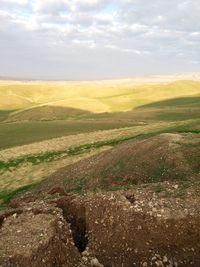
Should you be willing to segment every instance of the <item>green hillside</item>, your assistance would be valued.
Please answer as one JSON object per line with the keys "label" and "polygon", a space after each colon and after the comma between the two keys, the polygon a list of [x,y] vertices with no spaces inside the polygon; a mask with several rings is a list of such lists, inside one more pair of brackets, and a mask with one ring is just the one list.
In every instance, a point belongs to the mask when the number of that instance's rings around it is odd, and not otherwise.
{"label": "green hillside", "polygon": [[[194,120],[200,118],[200,82],[194,81],[178,81],[171,83],[150,84],[136,85],[130,82],[128,83],[116,82],[108,82],[50,83],[46,83],[42,82],[34,83],[0,82],[0,149],[13,146],[26,144],[30,143],[73,134],[127,127],[138,125],[151,125],[158,122],[165,122],[168,129],[170,122],[182,122],[193,119]],[[194,129],[198,128],[197,124]]]}

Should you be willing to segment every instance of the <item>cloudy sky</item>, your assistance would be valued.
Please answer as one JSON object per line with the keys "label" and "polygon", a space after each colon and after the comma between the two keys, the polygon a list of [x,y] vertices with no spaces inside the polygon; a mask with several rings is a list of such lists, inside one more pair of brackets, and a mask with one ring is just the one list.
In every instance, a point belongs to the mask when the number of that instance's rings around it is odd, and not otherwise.
{"label": "cloudy sky", "polygon": [[191,72],[200,71],[200,0],[81,0],[0,0],[0,76],[40,79],[99,79],[131,77],[145,75]]}

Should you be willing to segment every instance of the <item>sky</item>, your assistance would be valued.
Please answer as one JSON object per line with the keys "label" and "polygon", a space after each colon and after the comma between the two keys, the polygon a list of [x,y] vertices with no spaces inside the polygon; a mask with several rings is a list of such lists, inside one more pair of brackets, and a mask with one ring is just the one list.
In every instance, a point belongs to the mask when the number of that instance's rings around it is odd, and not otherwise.
{"label": "sky", "polygon": [[158,74],[166,74],[196,72],[200,71],[200,0],[82,0],[0,0],[0,77],[57,80],[79,80],[125,78]]}

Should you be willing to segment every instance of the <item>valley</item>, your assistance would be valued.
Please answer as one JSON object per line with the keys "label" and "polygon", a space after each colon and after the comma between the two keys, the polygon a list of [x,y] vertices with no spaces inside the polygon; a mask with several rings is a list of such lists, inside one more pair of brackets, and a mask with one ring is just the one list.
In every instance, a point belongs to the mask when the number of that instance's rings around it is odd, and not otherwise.
{"label": "valley", "polygon": [[[83,267],[92,267],[169,266],[198,266],[200,212],[199,208],[200,192],[199,188],[200,170],[200,80],[167,80],[158,81],[135,81],[131,80],[119,81],[83,82],[11,82],[5,81],[0,83],[0,234],[0,263],[7,267],[11,264],[22,266],[51,266],[54,261],[56,266]],[[28,254],[23,254],[26,246]]]}

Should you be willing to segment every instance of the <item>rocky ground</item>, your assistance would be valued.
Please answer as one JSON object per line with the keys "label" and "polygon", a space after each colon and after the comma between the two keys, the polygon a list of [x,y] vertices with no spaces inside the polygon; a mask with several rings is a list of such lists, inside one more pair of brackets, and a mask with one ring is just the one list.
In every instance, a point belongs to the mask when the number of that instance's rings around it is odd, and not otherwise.
{"label": "rocky ground", "polygon": [[[6,267],[16,266],[23,267],[128,267],[136,266],[140,267],[179,267],[200,266],[200,217],[199,142],[198,135],[165,135],[159,136],[133,142],[128,142],[117,147],[112,150],[74,164],[61,170],[51,177],[38,187],[13,199],[8,206],[0,215],[0,267]],[[98,190],[94,192],[90,182],[78,187],[79,191],[72,189],[66,181],[70,180],[79,181],[77,175],[82,169],[83,177],[92,178],[93,184]],[[157,169],[159,163],[168,163],[162,167],[163,175],[162,180],[145,182],[147,172],[154,173],[152,168]],[[101,189],[102,181],[106,181],[104,171],[107,166],[110,174],[109,185],[121,186],[117,191],[110,191],[106,192]],[[139,166],[141,174],[136,184],[127,189],[123,187],[135,176]],[[183,171],[190,174],[186,179],[177,175]],[[117,174],[124,177],[124,180],[119,180]],[[94,169],[98,175],[95,180]],[[165,169],[169,165],[173,169]],[[119,161],[125,158],[124,162]],[[88,191],[84,186],[88,186]]]}
{"label": "rocky ground", "polygon": [[98,267],[103,266],[107,267],[156,266],[166,267],[179,266],[200,266],[200,208],[199,203],[200,197],[197,196],[195,187],[192,183],[187,185],[184,198],[175,197],[181,185],[166,182],[162,184],[166,191],[159,192],[155,189],[162,185],[145,185],[127,191],[122,191],[81,195],[65,193],[62,188],[55,188],[39,197],[29,193],[12,201],[8,210],[1,215],[0,220],[1,224],[0,233],[0,262],[2,267],[13,266],[74,266],[85,267],[89,266]]}

